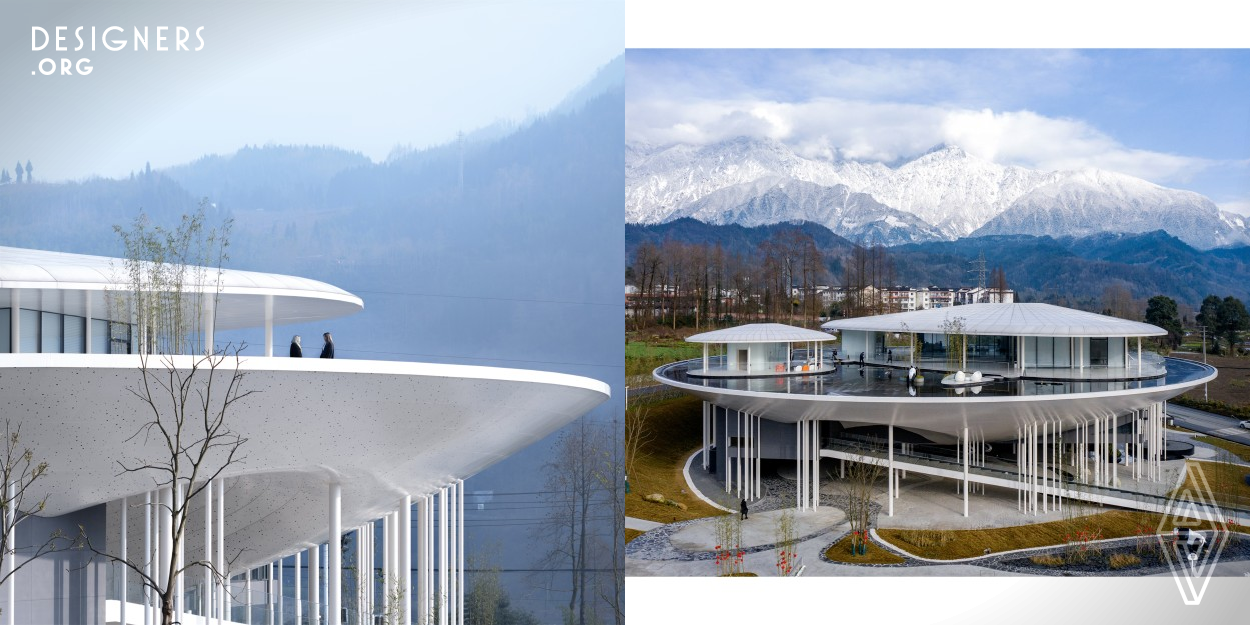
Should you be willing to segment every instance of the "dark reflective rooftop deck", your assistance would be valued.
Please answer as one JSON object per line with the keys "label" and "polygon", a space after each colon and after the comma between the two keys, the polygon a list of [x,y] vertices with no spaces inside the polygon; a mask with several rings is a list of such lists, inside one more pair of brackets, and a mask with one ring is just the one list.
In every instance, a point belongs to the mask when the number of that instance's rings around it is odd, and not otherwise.
{"label": "dark reflective rooftop deck", "polygon": [[689,377],[685,374],[689,368],[702,368],[702,359],[672,363],[656,369],[655,374],[660,379],[713,389],[806,395],[877,397],[982,397],[1058,395],[1154,388],[1199,381],[1214,372],[1214,367],[1186,360],[1166,358],[1166,374],[1155,378],[1136,380],[1053,380],[1026,378],[1001,379],[972,387],[953,388],[941,384],[941,374],[927,371],[924,383],[910,387],[906,382],[906,369],[869,365],[862,368],[855,364],[844,365],[832,372],[822,375],[783,376],[767,378],[711,378]]}

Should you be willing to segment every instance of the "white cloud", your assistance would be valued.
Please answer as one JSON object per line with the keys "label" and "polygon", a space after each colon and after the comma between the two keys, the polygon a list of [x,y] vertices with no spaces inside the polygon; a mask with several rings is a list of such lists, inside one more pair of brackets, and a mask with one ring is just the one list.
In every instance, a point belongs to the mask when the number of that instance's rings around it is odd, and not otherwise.
{"label": "white cloud", "polygon": [[1082,120],[1050,117],[1026,110],[1007,111],[979,110],[950,106],[822,98],[798,102],[782,102],[760,99],[714,100],[689,99],[685,101],[632,99],[626,107],[627,139],[660,145],[674,143],[709,144],[740,136],[777,139],[808,158],[831,158],[837,155],[847,158],[885,162],[913,157],[940,143],[958,145],[974,155],[993,162],[1046,170],[1059,170],[1092,167],[1136,176],[1160,184],[1186,183],[1195,174],[1217,163],[1212,160],[1127,147]]}

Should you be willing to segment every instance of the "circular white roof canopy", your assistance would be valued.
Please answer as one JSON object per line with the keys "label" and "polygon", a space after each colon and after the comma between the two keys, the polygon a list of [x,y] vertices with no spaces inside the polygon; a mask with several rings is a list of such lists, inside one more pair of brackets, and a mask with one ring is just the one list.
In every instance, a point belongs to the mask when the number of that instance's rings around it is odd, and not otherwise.
{"label": "circular white roof canopy", "polygon": [[700,343],[772,343],[795,342],[828,341],[835,338],[826,333],[778,323],[756,323],[692,335],[685,341]]}
{"label": "circular white roof canopy", "polygon": [[[238,565],[258,564],[327,539],[326,486],[332,481],[342,484],[343,527],[351,527],[395,510],[402,495],[428,493],[457,479],[468,477],[550,434],[609,398],[609,387],[598,380],[558,373],[476,366],[358,360],[243,358],[243,391],[257,391],[239,401],[227,415],[226,426],[248,440],[241,449],[245,461],[229,465],[222,475],[226,479],[227,551],[248,550]],[[0,401],[12,426],[21,426],[21,447],[32,449],[35,459],[49,459],[49,471],[31,486],[30,501],[48,493],[45,515],[57,515],[130,496],[132,504],[154,485],[155,471],[123,472],[121,463],[134,466],[169,458],[161,452],[156,436],[131,438],[152,416],[130,391],[141,384],[138,355],[19,354],[0,360]],[[184,373],[194,357],[179,356],[174,361]],[[228,358],[217,376],[233,375],[233,360]],[[193,528],[187,544],[200,544],[202,534]],[[153,357],[148,366],[164,373],[164,364]],[[138,516],[132,511],[132,532]]]}
{"label": "circular white roof canopy", "polygon": [[[85,317],[89,309],[94,318],[110,317],[109,296],[126,295],[125,259],[6,247],[0,247],[0,308],[12,307],[10,289],[22,289],[20,307]],[[282,325],[332,319],[353,314],[364,309],[360,297],[323,282],[287,275],[222,269],[215,319],[216,329],[227,330],[264,326],[267,298],[272,297],[273,324]],[[217,290],[218,286],[215,279],[207,288],[210,293]],[[205,270],[210,278],[216,275],[216,269]]]}
{"label": "circular white roof canopy", "polygon": [[986,303],[881,315],[832,321],[821,325],[827,329],[893,332],[945,333],[944,325],[950,320],[962,319],[965,333],[973,335],[1066,337],[1136,337],[1165,335],[1166,331],[1156,326],[1042,303]]}

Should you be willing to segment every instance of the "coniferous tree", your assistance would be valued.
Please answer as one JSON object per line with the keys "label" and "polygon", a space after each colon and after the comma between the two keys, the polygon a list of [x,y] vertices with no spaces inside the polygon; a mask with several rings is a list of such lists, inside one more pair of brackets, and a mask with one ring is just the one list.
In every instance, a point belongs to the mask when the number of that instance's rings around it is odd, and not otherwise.
{"label": "coniferous tree", "polygon": [[1227,340],[1231,356],[1237,354],[1236,346],[1240,332],[1250,329],[1250,316],[1241,300],[1232,296],[1226,296],[1218,305],[1216,315],[1216,331]]}
{"label": "coniferous tree", "polygon": [[32,174],[33,169],[30,161],[28,160],[25,166],[26,178],[28,183],[33,181]]}
{"label": "coniferous tree", "polygon": [[23,168],[21,163],[19,159],[16,165],[15,169],[16,175],[16,182],[21,184],[22,180],[22,176]]}
{"label": "coniferous tree", "polygon": [[1168,332],[1167,336],[1159,339],[1161,343],[1165,342],[1174,349],[1180,346],[1183,334],[1181,322],[1179,318],[1176,302],[1172,298],[1162,295],[1151,297],[1147,304],[1145,322],[1160,327]]}
{"label": "coniferous tree", "polygon": [[[1221,301],[1219,297],[1215,295],[1209,295],[1202,300],[1199,313],[1196,316],[1196,321],[1201,325],[1206,326],[1207,330],[1206,335],[1217,334],[1218,310]],[[1220,354],[1218,340],[1210,351],[1215,354]]]}
{"label": "coniferous tree", "polygon": [[0,172],[0,184],[7,184],[11,182],[11,178],[6,168]]}

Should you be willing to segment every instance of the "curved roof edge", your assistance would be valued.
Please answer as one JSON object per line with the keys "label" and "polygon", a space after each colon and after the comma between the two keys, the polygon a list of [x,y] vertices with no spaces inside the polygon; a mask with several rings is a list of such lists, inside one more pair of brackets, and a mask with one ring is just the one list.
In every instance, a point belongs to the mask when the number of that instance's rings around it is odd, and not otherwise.
{"label": "curved roof edge", "polygon": [[[337,318],[360,312],[365,305],[360,297],[328,283],[296,276],[222,268],[219,280],[194,286],[206,293],[215,293],[218,298],[217,310],[219,330],[264,326],[264,298],[272,298],[274,305],[270,311],[275,325]],[[127,294],[128,288],[124,276],[125,259],[0,246],[0,289],[38,290],[82,293],[83,297],[54,304],[72,309],[52,311],[80,315],[78,299],[90,299],[93,311],[105,310],[105,297],[111,293]],[[216,275],[217,268],[204,268],[208,275]]]}
{"label": "curved roof edge", "polygon": [[686,342],[707,343],[762,343],[825,341],[834,340],[832,336],[824,332],[777,323],[757,323],[701,333],[686,338]]}
{"label": "curved roof edge", "polygon": [[1059,337],[1141,337],[1166,335],[1167,331],[1154,325],[1041,303],[986,303],[906,312],[831,321],[822,325],[824,329],[896,332],[905,331],[931,333],[945,333],[945,323],[961,318],[965,334],[986,335]]}

